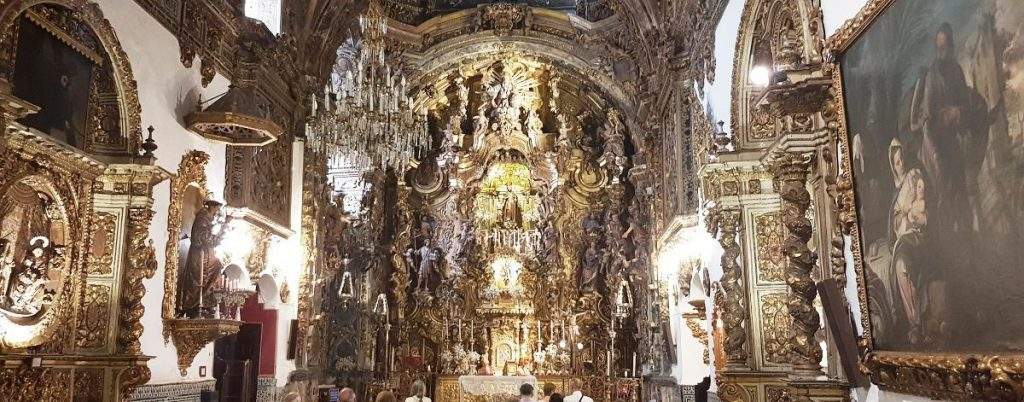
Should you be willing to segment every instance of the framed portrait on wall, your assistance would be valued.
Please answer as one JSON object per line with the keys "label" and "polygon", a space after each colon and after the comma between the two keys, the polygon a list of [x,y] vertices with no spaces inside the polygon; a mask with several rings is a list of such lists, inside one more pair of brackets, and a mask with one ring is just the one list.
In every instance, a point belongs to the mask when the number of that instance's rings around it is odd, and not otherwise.
{"label": "framed portrait on wall", "polygon": [[1024,227],[1024,8],[1019,0],[873,0],[830,40],[845,116],[841,138],[845,149],[844,167],[852,177],[857,216],[852,247],[860,281],[862,321],[871,349],[867,363],[877,384],[899,391],[947,398],[998,398],[1024,394]]}

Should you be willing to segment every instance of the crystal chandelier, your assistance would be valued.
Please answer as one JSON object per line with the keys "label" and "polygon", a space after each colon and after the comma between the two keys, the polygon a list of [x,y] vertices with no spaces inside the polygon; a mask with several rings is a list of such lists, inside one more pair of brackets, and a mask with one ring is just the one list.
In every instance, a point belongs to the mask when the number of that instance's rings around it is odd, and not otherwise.
{"label": "crystal chandelier", "polygon": [[430,145],[425,107],[417,111],[413,100],[407,93],[408,89],[405,77],[396,69],[391,68],[385,61],[385,38],[387,31],[387,18],[377,0],[371,0],[365,14],[360,16],[360,26],[363,42],[355,61],[344,73],[337,87],[327,86],[323,100],[312,97],[310,118],[306,132],[311,146],[334,160],[345,160],[364,169],[393,167],[401,171],[414,156],[416,148]]}

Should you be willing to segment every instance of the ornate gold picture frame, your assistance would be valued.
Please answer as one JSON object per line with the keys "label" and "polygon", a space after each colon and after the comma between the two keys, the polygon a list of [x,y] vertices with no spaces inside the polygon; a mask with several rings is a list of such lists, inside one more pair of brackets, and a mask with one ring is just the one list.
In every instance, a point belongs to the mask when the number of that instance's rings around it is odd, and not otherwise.
{"label": "ornate gold picture frame", "polygon": [[[956,214],[979,210],[972,198],[959,207],[950,204],[958,195],[940,192],[951,190],[969,193],[987,185],[937,174],[943,151],[962,161],[972,141],[988,143],[999,136],[990,117],[1008,117],[1007,107],[1020,109],[1021,102],[1004,81],[1006,71],[1023,74],[1018,67],[1006,67],[1000,61],[999,24],[991,10],[1004,5],[1002,0],[968,1],[870,0],[856,17],[847,22],[826,44],[835,63],[830,66],[833,83],[832,98],[841,116],[837,129],[844,180],[840,218],[850,229],[863,333],[861,340],[863,362],[874,382],[886,390],[947,399],[1024,400],[1024,354],[1015,351],[1012,337],[1000,337],[1000,343],[984,341],[985,333],[1013,325],[1014,317],[1005,317],[1006,324],[974,328],[980,339],[961,343],[964,323],[955,310],[1000,315],[997,310],[980,308],[1000,299],[990,297],[974,304],[970,299],[954,299],[964,307],[936,307],[947,294],[930,279],[915,281],[907,278],[924,269],[941,272],[943,282],[962,284],[965,270],[975,273],[982,261],[935,260],[933,256],[915,260],[896,247],[923,235],[926,254],[943,245],[948,252],[968,254],[977,237],[977,222],[988,219],[981,212],[957,222]],[[917,35],[919,44],[910,45],[912,68],[888,88],[870,89],[874,83],[850,61],[893,43],[905,46],[914,43],[910,36]],[[886,264],[875,260],[881,233],[893,239]],[[993,168],[992,147],[980,146],[978,172]],[[873,30],[906,29],[913,18],[919,31],[905,36],[887,31],[882,36]],[[956,146],[928,144],[941,135],[960,139]],[[887,94],[892,105],[867,105],[872,98],[882,98],[872,90]],[[890,286],[885,286],[877,271],[880,265],[892,270]],[[958,45],[970,50],[973,59],[966,63],[954,53]],[[889,166],[890,184],[877,179],[878,165]],[[901,120],[871,127],[881,115],[898,116]],[[878,81],[891,78],[892,74],[882,69],[872,72]],[[992,293],[1011,301],[1016,293],[992,289]],[[871,183],[888,188],[875,195],[866,190]],[[968,113],[984,116],[983,123],[970,123]],[[971,161],[965,161],[962,176],[971,177]],[[950,234],[965,232],[961,243],[950,241]],[[876,153],[885,146],[878,140],[887,140],[888,157]],[[950,100],[937,99],[939,83]],[[1009,124],[1000,129],[1013,143]],[[890,205],[876,200],[894,194]],[[967,64],[964,83],[956,76]],[[972,234],[963,228],[973,220]],[[954,82],[941,82],[945,73]],[[914,217],[915,199],[921,199]],[[965,95],[948,95],[958,89]],[[874,64],[894,64],[898,61],[887,61]],[[929,233],[942,233],[930,240]],[[888,296],[889,304],[878,301]]]}

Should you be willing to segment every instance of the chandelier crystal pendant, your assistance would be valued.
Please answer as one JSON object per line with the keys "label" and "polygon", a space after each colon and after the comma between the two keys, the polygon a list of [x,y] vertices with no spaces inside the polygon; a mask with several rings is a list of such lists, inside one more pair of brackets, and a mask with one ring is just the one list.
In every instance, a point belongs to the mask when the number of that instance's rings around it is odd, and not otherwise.
{"label": "chandelier crystal pendant", "polygon": [[409,96],[406,78],[396,69],[387,64],[385,56],[385,39],[388,19],[378,1],[371,0],[366,13],[359,16],[362,44],[357,56],[336,87],[327,86],[322,101],[313,96],[310,117],[306,128],[308,141],[314,149],[335,160],[346,160],[365,169],[394,167],[401,172],[415,156],[417,148],[429,146],[431,139],[428,132],[426,107],[417,108],[413,98]]}

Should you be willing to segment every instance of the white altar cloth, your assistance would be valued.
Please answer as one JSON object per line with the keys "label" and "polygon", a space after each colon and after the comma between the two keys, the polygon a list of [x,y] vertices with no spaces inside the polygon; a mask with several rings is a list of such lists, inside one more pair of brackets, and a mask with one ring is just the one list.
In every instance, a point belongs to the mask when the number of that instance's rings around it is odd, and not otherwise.
{"label": "white altar cloth", "polygon": [[527,383],[532,384],[536,390],[537,384],[537,379],[533,376],[487,376],[468,375],[459,377],[459,383],[461,390],[462,401],[471,400],[506,401],[519,395],[519,388],[522,384]]}

